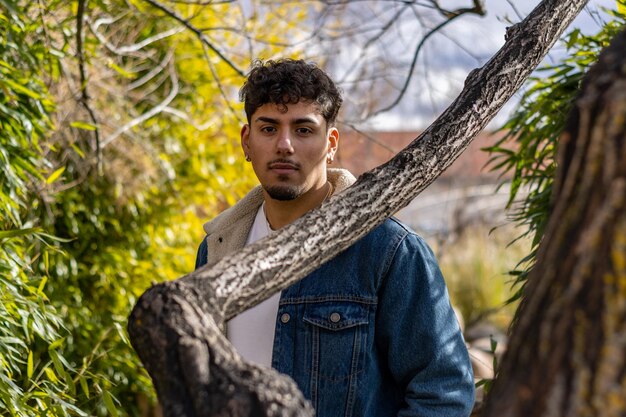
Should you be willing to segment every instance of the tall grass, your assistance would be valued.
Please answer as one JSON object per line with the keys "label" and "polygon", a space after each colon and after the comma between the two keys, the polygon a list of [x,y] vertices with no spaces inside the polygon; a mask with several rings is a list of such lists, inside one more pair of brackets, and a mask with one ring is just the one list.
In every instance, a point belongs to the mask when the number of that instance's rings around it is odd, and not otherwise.
{"label": "tall grass", "polygon": [[530,251],[530,239],[521,239],[511,243],[519,233],[513,226],[505,226],[494,229],[484,225],[466,227],[458,236],[433,245],[449,289],[452,304],[461,311],[467,327],[479,322],[488,322],[503,330],[507,330],[518,304],[507,302],[516,291],[512,288],[513,278],[508,272],[516,269],[518,262]]}

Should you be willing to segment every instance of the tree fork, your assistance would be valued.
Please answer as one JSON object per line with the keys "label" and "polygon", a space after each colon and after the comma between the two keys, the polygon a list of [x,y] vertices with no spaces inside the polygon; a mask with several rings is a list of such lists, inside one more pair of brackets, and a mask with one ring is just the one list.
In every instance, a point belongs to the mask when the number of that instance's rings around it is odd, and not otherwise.
{"label": "tree fork", "polygon": [[[312,416],[312,410],[290,379],[268,369],[261,369],[242,361],[219,330],[226,321],[307,275],[370,231],[407,204],[441,174],[461,153],[523,83],[588,0],[543,0],[525,20],[509,31],[505,45],[485,66],[470,73],[461,94],[437,120],[408,146],[389,162],[362,175],[353,186],[274,235],[248,247],[214,265],[209,265],[175,281],[155,285],[141,297],[130,316],[128,325],[131,341],[153,380],[166,416]],[[194,363],[199,367],[198,371],[191,369]]]}
{"label": "tree fork", "polygon": [[622,31],[602,54],[583,82],[583,86],[559,145],[559,169],[555,183],[552,213],[537,256],[537,263],[529,277],[524,297],[502,367],[488,400],[484,416],[576,416],[626,416],[626,116],[626,31]]}

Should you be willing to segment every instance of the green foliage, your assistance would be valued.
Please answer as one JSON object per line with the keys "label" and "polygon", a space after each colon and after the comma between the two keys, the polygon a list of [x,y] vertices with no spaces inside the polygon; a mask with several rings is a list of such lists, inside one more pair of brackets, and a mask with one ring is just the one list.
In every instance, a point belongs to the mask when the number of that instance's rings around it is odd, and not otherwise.
{"label": "green foliage", "polygon": [[526,90],[513,114],[501,129],[507,133],[495,146],[486,149],[493,154],[491,161],[492,169],[511,175],[511,192],[508,206],[512,209],[512,219],[525,228],[523,235],[532,238],[531,252],[522,258],[516,270],[511,272],[515,277],[515,284],[519,284],[513,299],[518,299],[521,295],[528,273],[534,264],[537,249],[542,238],[550,210],[553,179],[556,171],[556,150],[560,136],[586,70],[595,62],[599,53],[619,31],[626,22],[625,0],[617,0],[618,11],[606,11],[612,18],[596,35],[584,35],[578,28],[572,31],[562,40],[568,50],[564,58],[558,63],[538,69],[536,76],[529,79]]}
{"label": "green foliage", "polygon": [[[28,10],[15,3],[4,0],[0,2],[0,117],[0,409],[3,415],[20,416],[45,415],[88,415],[76,405],[76,383],[83,383],[80,375],[63,354],[69,332],[63,323],[63,314],[53,306],[46,294],[49,277],[50,257],[58,254],[52,247],[58,240],[44,233],[31,209],[33,203],[37,198],[35,191],[53,183],[55,175],[45,178],[48,163],[38,143],[52,130],[49,115],[53,108],[48,92],[38,72],[47,53],[42,44],[32,40],[38,26],[28,18]],[[33,268],[37,264],[41,264],[41,268]]]}
{"label": "green foliage", "polygon": [[145,415],[154,396],[150,381],[129,344],[125,329],[129,311],[151,282],[176,278],[192,270],[196,248],[203,236],[202,223],[237,200],[254,183],[252,172],[239,153],[240,105],[227,104],[225,97],[233,98],[243,78],[232,67],[246,68],[251,58],[244,55],[244,42],[258,35],[267,41],[254,54],[273,57],[278,49],[271,45],[297,26],[297,21],[269,11],[260,19],[246,19],[240,30],[241,10],[226,3],[203,5],[164,3],[199,27],[207,29],[207,36],[232,62],[225,62],[205,50],[193,31],[181,30],[180,22],[143,2],[108,0],[89,2],[82,28],[82,54],[77,54],[77,3],[0,0],[0,299],[0,415],[26,416],[45,415]]}

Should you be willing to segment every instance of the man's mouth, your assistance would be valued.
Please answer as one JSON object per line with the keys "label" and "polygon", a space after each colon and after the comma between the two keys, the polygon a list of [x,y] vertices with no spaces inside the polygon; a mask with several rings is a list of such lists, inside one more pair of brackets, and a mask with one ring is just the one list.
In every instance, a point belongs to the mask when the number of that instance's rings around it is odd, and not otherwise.
{"label": "man's mouth", "polygon": [[268,164],[268,168],[272,171],[278,174],[286,174],[291,173],[299,169],[299,164],[289,161],[273,161]]}

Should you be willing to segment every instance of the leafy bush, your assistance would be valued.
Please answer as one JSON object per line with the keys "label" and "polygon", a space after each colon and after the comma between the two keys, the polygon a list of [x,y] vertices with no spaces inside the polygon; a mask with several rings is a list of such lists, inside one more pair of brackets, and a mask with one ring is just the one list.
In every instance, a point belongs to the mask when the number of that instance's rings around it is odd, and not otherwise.
{"label": "leafy bush", "polygon": [[[528,273],[532,268],[539,244],[543,236],[545,226],[549,217],[553,181],[556,169],[556,150],[561,133],[585,72],[597,59],[599,53],[621,29],[626,22],[626,0],[617,0],[617,10],[606,10],[611,19],[594,35],[584,35],[579,29],[575,29],[565,36],[563,42],[568,50],[561,62],[541,68],[534,77],[529,79],[526,90],[513,114],[501,129],[507,133],[495,146],[486,149],[494,155],[490,162],[493,169],[512,175],[512,184],[508,207],[512,209],[512,219],[525,228],[523,235],[532,238],[532,244],[530,252],[520,260],[519,268],[511,272],[516,277],[517,291],[512,299],[517,299],[521,296]],[[522,199],[517,200],[520,190],[524,190],[529,193]]]}
{"label": "leafy bush", "polygon": [[[239,154],[239,105],[225,111],[224,95],[235,90],[242,80],[225,61],[211,59],[191,31],[171,30],[176,23],[160,10],[119,0],[91,1],[86,9],[58,0],[40,3],[21,0],[0,0],[0,299],[0,414],[20,416],[49,415],[144,415],[150,412],[150,402],[155,402],[151,383],[127,340],[125,328],[129,311],[151,282],[177,278],[191,271],[204,220],[236,201],[254,183],[252,171]],[[204,28],[238,24],[239,10],[220,2],[208,5],[173,5],[175,11],[189,13],[194,24]],[[273,36],[297,24],[270,13],[262,19],[247,22],[244,35],[262,32]],[[227,28],[210,32],[210,38],[224,50],[231,47],[238,52],[232,58],[240,68],[249,63],[241,52],[241,38]],[[270,57],[278,47],[266,46],[262,48]],[[84,12],[82,26],[77,24],[77,15]],[[130,44],[131,52],[119,51]]]}
{"label": "leafy bush", "polygon": [[3,93],[0,102],[0,410],[13,416],[52,415],[88,415],[75,404],[76,386],[85,383],[79,370],[75,369],[61,353],[69,333],[64,323],[63,315],[46,296],[51,257],[60,254],[52,246],[59,241],[44,233],[32,209],[37,197],[35,193],[53,183],[60,171],[45,177],[50,165],[39,144],[51,129],[49,114],[53,109],[47,90],[38,72],[47,53],[44,47],[30,38],[36,26],[18,5],[5,0],[0,3],[0,89]]}

